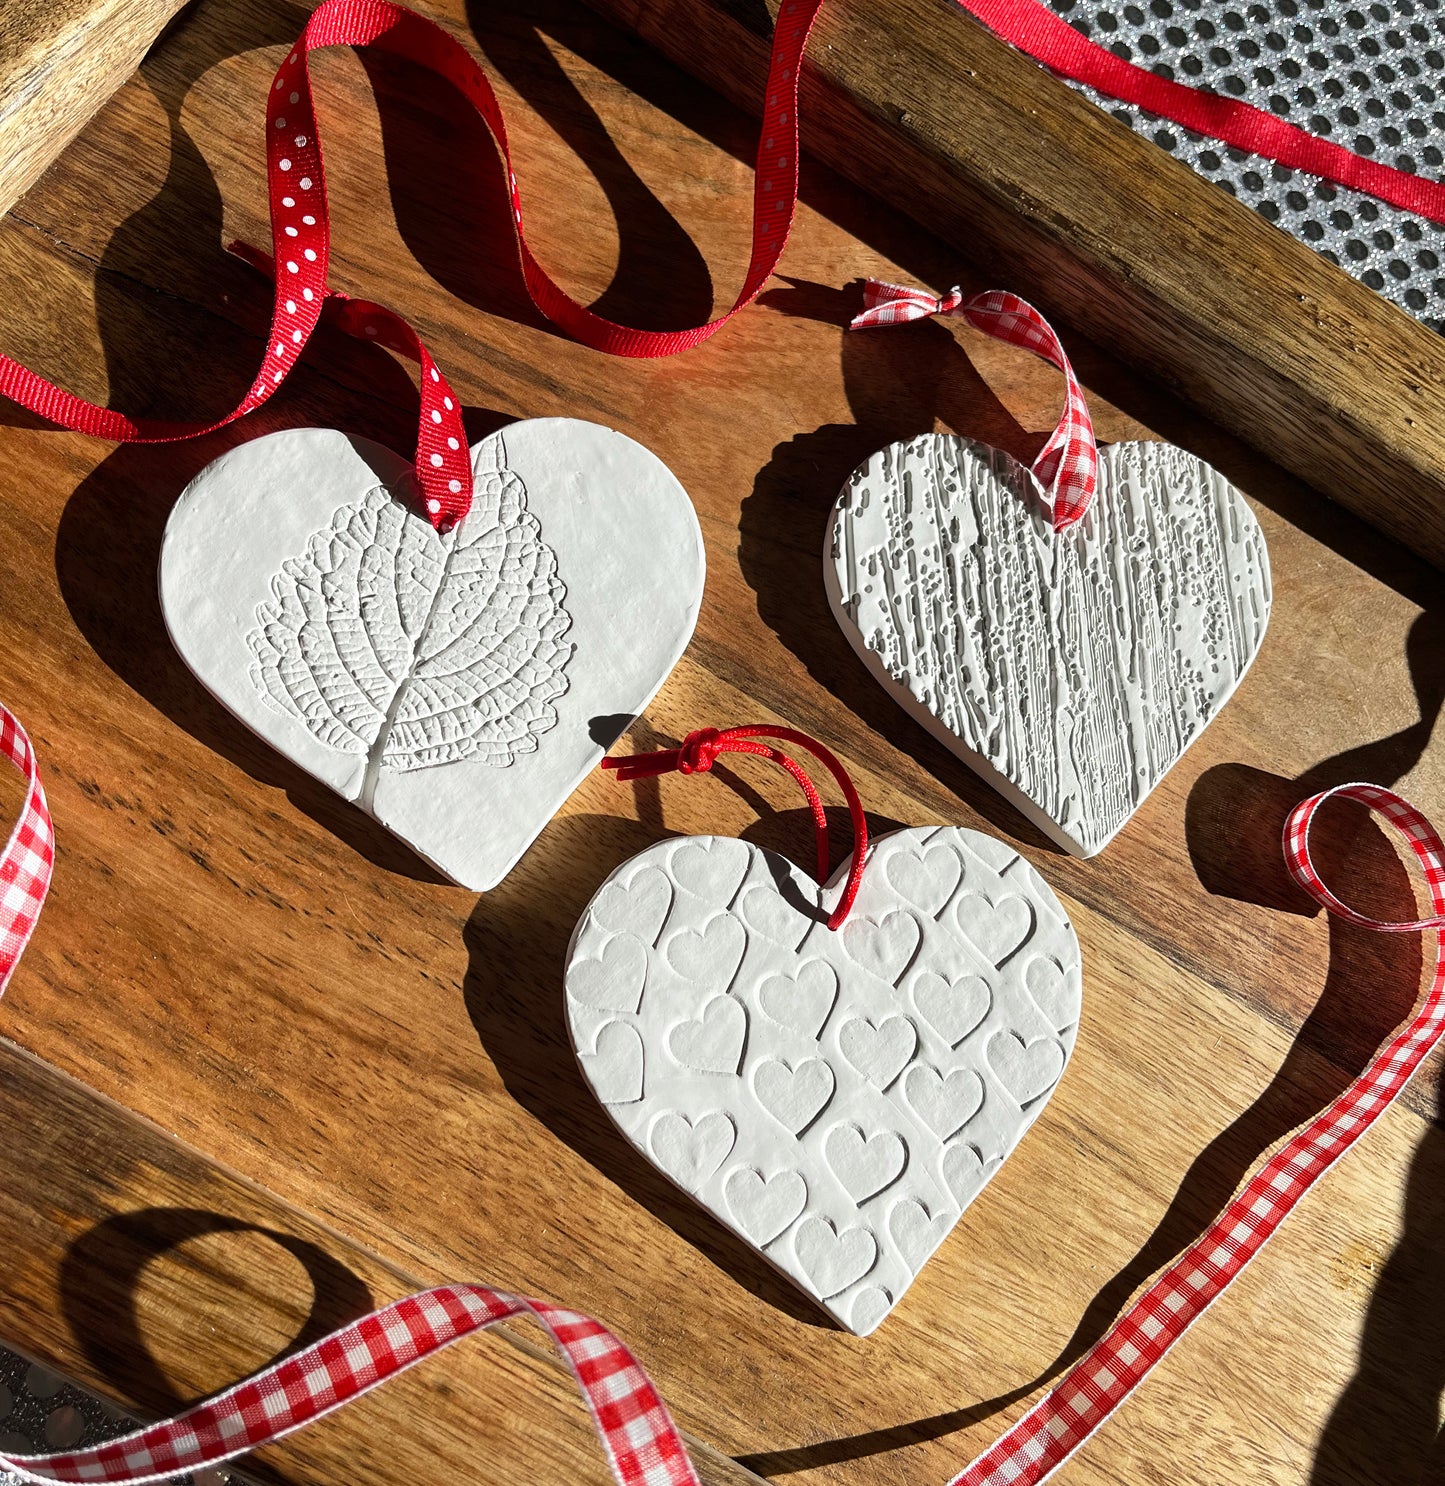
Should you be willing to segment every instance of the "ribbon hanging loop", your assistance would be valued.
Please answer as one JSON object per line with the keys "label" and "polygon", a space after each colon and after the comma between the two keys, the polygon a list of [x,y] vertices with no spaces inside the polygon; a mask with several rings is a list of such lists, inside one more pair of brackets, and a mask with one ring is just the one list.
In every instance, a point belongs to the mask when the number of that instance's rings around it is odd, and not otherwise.
{"label": "ribbon hanging loop", "polygon": [[986,291],[965,297],[957,287],[941,298],[927,291],[871,279],[864,285],[864,310],[851,320],[849,328],[856,330],[903,324],[936,316],[960,315],[982,333],[1032,352],[1057,368],[1065,377],[1065,402],[1058,424],[1030,468],[1046,492],[1054,531],[1065,532],[1083,519],[1097,490],[1098,449],[1086,400],[1061,341],[1049,321],[1031,304],[1008,291]]}

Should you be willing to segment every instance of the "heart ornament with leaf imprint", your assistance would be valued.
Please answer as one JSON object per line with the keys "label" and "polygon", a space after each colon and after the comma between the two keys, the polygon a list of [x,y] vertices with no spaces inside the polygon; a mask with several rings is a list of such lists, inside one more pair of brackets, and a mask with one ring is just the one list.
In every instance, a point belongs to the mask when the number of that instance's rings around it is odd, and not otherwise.
{"label": "heart ornament with leaf imprint", "polygon": [[471,508],[448,530],[422,516],[411,465],[380,445],[329,430],[291,429],[238,446],[206,467],[184,491],[167,524],[160,565],[161,602],[171,637],[188,665],[226,707],[280,752],[371,815],[449,877],[475,890],[494,887],[667,676],[691,637],[703,591],[704,559],[699,527],[685,491],[659,459],[623,434],[583,421],[557,418],[517,422],[473,446]]}
{"label": "heart ornament with leaf imprint", "polygon": [[[1076,935],[1057,897],[1018,853],[980,832],[948,826],[897,830],[868,846],[860,805],[855,810],[855,854],[824,887],[780,854],[732,838],[692,837],[658,843],[621,865],[599,889],[573,932],[564,978],[568,1024],[582,1074],[629,1144],[849,1329],[865,1335],[882,1321],[1046,1105],[1072,1052],[1080,1015],[1081,963]],[[842,770],[827,752],[790,729],[735,729],[665,754],[606,762],[628,779],[678,766],[705,770],[717,751],[778,753],[749,739],[788,738]]]}
{"label": "heart ornament with leaf imprint", "polygon": [[1165,442],[1128,442],[1097,449],[1084,397],[1056,335],[1034,308],[1000,292],[942,300],[895,286],[871,284],[860,328],[955,311],[986,332],[1031,350],[1063,370],[1069,388],[1063,420],[1031,469],[1000,451],[956,436],[927,434],[883,449],[853,473],[835,505],[825,547],[825,583],[835,615],[849,641],[891,696],[1069,852],[1086,857],[1102,849],[1230,699],[1262,643],[1271,607],[1270,569],[1262,530],[1240,493],[1203,461]]}

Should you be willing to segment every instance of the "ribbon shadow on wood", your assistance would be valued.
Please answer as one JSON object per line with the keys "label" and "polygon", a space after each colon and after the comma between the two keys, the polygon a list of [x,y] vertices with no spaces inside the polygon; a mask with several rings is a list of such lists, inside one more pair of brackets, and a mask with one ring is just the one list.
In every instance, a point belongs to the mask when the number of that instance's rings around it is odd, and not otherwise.
{"label": "ribbon shadow on wood", "polygon": [[[614,142],[604,122],[555,56],[557,45],[583,58],[619,101],[636,96],[680,119],[712,141],[755,149],[757,126],[690,81],[643,45],[571,0],[529,0],[510,8],[468,4],[474,42],[494,80],[509,85],[590,172],[604,194],[617,234],[617,260],[609,287],[590,305],[598,314],[651,330],[703,323],[713,312],[713,284],[704,255]],[[378,99],[393,210],[402,236],[423,267],[448,291],[475,308],[556,333],[530,302],[518,263],[505,177],[487,127],[466,100],[434,76],[375,47],[360,53]],[[605,217],[600,226],[580,221],[578,249],[589,260],[610,247]],[[544,171],[519,164],[524,206],[555,190]],[[566,288],[568,264],[543,250],[546,265]]]}
{"label": "ribbon shadow on wood", "polygon": [[[59,1278],[61,1306],[76,1341],[98,1374],[113,1385],[117,1396],[150,1416],[175,1414],[195,1400],[180,1395],[148,1344],[137,1292],[152,1265],[184,1265],[187,1294],[197,1283],[221,1286],[233,1300],[238,1281],[255,1286],[249,1307],[243,1294],[232,1318],[242,1332],[267,1329],[275,1320],[279,1302],[269,1283],[276,1278],[269,1265],[255,1269],[255,1253],[248,1249],[244,1265],[219,1261],[213,1246],[193,1247],[199,1241],[234,1235],[264,1240],[303,1268],[311,1289],[309,1308],[293,1338],[272,1357],[253,1360],[247,1372],[294,1354],[374,1308],[370,1290],[351,1270],[315,1245],[294,1236],[211,1211],[180,1208],[150,1208],[109,1218],[82,1234],[66,1252]],[[285,1480],[273,1467],[251,1460],[246,1463],[246,1473],[270,1481]]]}

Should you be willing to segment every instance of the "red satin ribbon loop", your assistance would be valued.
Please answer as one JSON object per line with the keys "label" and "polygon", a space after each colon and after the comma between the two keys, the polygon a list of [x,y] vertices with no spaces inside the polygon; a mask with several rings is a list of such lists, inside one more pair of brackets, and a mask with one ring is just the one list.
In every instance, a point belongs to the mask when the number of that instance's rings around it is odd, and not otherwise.
{"label": "red satin ribbon loop", "polygon": [[[1243,1271],[1311,1188],[1353,1146],[1396,1099],[1445,1032],[1445,932],[1437,936],[1433,981],[1418,1011],[1341,1096],[1294,1135],[1258,1168],[1211,1227],[1157,1278],[1099,1342],[1018,1423],[955,1478],[949,1486],[1038,1486],[1096,1431],[1185,1332]],[[1292,877],[1330,912],[1360,926],[1388,933],[1445,929],[1445,848],[1437,831],[1420,812],[1394,792],[1370,783],[1346,784],[1308,798],[1291,812],[1284,830],[1284,859]],[[1309,833],[1321,806],[1336,798],[1355,800],[1372,808],[1401,833],[1424,873],[1433,912],[1408,923],[1379,921],[1351,909],[1322,882],[1309,853]]]}
{"label": "red satin ribbon loop", "polygon": [[856,898],[867,856],[867,828],[865,812],[851,780],[840,761],[824,745],[795,729],[771,725],[753,725],[722,730],[707,728],[690,733],[679,748],[646,754],[603,758],[602,769],[614,772],[622,782],[674,772],[686,774],[708,772],[721,753],[747,753],[768,758],[789,771],[804,792],[814,823],[820,885],[826,886],[829,879],[828,821],[821,797],[807,772],[784,752],[757,740],[767,738],[790,742],[813,753],[833,775],[848,804],[854,835],[854,844],[849,875],[841,897],[826,922],[830,930],[841,928]]}

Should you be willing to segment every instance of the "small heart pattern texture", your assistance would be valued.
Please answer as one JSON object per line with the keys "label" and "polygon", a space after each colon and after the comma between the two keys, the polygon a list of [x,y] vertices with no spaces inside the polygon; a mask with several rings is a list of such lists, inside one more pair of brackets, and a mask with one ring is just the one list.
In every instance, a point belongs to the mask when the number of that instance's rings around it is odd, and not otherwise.
{"label": "small heart pattern texture", "polygon": [[[665,679],[691,636],[701,598],[704,563],[699,527],[685,491],[658,458],[620,433],[578,419],[538,419],[512,425],[473,446],[473,507],[449,534],[438,534],[419,511],[411,465],[380,445],[329,430],[286,430],[240,445],[206,467],[183,492],[167,523],[159,571],[162,607],[173,642],[194,673],[234,715],[289,759],[369,814],[454,881],[482,891],[496,884]],[[667,907],[640,887],[654,915]]]}
{"label": "small heart pattern texture", "polygon": [[1097,495],[1081,522],[1061,534],[1051,529],[1042,489],[1033,473],[1004,452],[952,435],[926,435],[885,448],[853,473],[835,505],[825,550],[825,581],[837,621],[872,673],[902,706],[1070,853],[1089,857],[1103,848],[1228,701],[1260,648],[1271,609],[1271,576],[1263,531],[1242,496],[1209,465],[1166,442],[1129,442],[1100,448]]}
{"label": "small heart pattern texture", "polygon": [[[659,843],[623,864],[598,891],[574,931],[565,978],[568,1024],[583,1076],[630,1144],[852,1331],[866,1335],[886,1317],[961,1213],[994,1175],[1047,1102],[1072,1051],[1079,1019],[1082,972],[1077,939],[1060,902],[1021,856],[978,832],[945,827],[899,830],[873,843],[856,903],[841,933],[827,930],[825,904],[835,897],[847,866],[825,890],[784,857],[730,838],[689,838]],[[1027,913],[1011,908],[1001,936],[996,905],[1017,902]]]}

